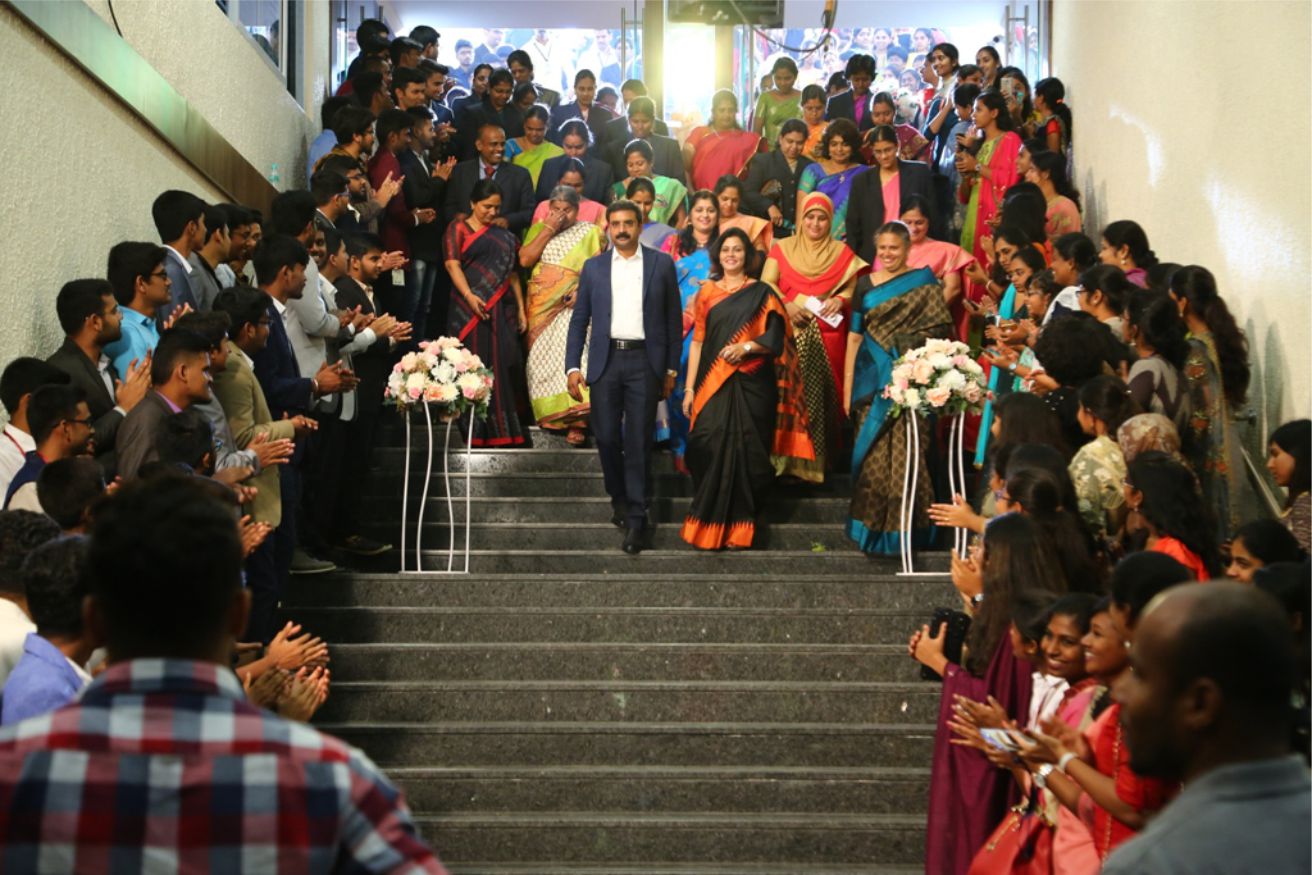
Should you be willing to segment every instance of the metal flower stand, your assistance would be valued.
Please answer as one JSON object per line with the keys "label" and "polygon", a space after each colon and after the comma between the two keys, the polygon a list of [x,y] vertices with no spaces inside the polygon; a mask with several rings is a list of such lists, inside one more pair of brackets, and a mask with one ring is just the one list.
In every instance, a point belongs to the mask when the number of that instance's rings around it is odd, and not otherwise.
{"label": "metal flower stand", "polygon": [[[927,576],[940,574],[942,572],[915,572],[912,539],[915,497],[918,483],[921,453],[920,430],[916,421],[916,414],[906,410],[904,414],[907,432],[907,449],[900,517],[900,543],[902,569],[898,576]],[[951,419],[948,442],[948,470],[950,495],[964,494],[966,483],[963,457],[964,441],[964,415],[953,415]],[[953,554],[965,558],[968,536],[965,529],[953,528]]]}
{"label": "metal flower stand", "polygon": [[[446,425],[443,449],[443,471],[447,511],[448,552],[446,568],[425,572],[422,557],[422,541],[424,518],[431,484],[433,457],[433,414],[429,403],[422,403],[425,419],[427,443],[426,467],[417,520],[415,524],[413,568],[407,568],[406,557],[412,438],[411,416],[407,413],[405,429],[406,445],[404,468],[400,551],[401,555],[401,573],[468,574],[470,557],[470,529],[471,507],[470,480],[472,464],[472,441],[467,441],[464,467],[465,489],[463,568],[457,568],[456,543],[457,537],[451,486],[450,451],[451,433],[457,417],[442,418]],[[472,406],[469,412],[469,433],[472,437],[475,412]]]}

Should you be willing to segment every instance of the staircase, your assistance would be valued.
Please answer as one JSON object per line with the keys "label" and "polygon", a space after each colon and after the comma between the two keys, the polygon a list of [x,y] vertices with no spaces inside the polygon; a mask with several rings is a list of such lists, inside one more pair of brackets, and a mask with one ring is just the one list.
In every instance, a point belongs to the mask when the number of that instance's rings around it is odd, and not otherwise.
{"label": "staircase", "polygon": [[[573,449],[535,429],[533,450],[474,451],[471,474],[473,552],[470,576],[398,575],[395,553],[374,569],[293,581],[286,612],[332,643],[334,692],[316,719],[318,726],[360,747],[403,788],[423,832],[455,875],[735,875],[751,873],[920,873],[927,784],[939,687],[918,681],[917,666],[904,654],[907,634],[937,606],[953,603],[948,577],[898,578],[892,561],[871,561],[848,545],[843,528],[846,483],[776,490],[762,548],[740,553],[696,553],[677,539],[692,487],[663,453],[657,459],[653,547],[636,558],[622,553],[594,450]],[[363,503],[373,536],[398,543],[404,433],[390,414]],[[446,567],[446,534],[435,524],[424,534],[425,568]],[[435,478],[426,518],[445,520],[442,480]]]}

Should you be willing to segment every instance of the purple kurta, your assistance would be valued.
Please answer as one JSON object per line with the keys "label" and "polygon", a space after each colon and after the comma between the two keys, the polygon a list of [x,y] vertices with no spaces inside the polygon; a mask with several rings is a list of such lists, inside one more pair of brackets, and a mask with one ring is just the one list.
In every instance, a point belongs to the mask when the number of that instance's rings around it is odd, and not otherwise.
{"label": "purple kurta", "polygon": [[1032,686],[1032,666],[1015,658],[1008,636],[1003,635],[983,678],[976,678],[960,666],[950,663],[945,672],[936,732],[929,798],[926,857],[926,875],[965,875],[974,856],[1006,814],[1015,785],[1010,773],[994,767],[979,751],[963,746],[948,743],[954,734],[947,724],[952,717],[955,694],[983,702],[991,695],[999,701],[1011,717],[1023,723],[1027,718]]}

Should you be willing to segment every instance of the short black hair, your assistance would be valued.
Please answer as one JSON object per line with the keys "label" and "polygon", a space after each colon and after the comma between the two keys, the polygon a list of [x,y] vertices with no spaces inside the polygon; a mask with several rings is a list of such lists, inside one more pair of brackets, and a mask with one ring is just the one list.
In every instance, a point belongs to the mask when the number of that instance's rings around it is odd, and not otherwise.
{"label": "short black hair", "polygon": [[66,372],[40,359],[32,357],[19,357],[11,361],[0,375],[0,402],[11,419],[17,412],[22,398],[31,394],[44,385],[66,385],[72,380]]}
{"label": "short black hair", "polygon": [[49,384],[40,387],[32,393],[27,413],[31,436],[38,446],[48,439],[56,427],[62,422],[77,418],[77,406],[86,401],[86,392],[76,385],[59,385]]}
{"label": "short black hair", "polygon": [[37,547],[60,536],[61,531],[57,523],[45,514],[22,510],[0,510],[0,591],[10,595],[24,595],[24,586],[20,570],[28,554]]}
{"label": "short black hair", "polygon": [[105,493],[104,472],[99,463],[89,456],[76,456],[53,461],[43,467],[36,481],[37,496],[43,511],[49,516],[65,531],[82,524],[86,518],[88,508]]}
{"label": "short black hair", "polygon": [[1294,534],[1279,519],[1263,518],[1248,522],[1235,531],[1231,541],[1242,541],[1247,551],[1262,562],[1264,566],[1279,563],[1298,563],[1305,559],[1306,555]]}
{"label": "short black hair", "polygon": [[192,193],[178,190],[167,190],[159,195],[152,204],[152,218],[162,241],[167,243],[178,239],[182,234],[187,224],[202,218],[206,204],[202,199]]}
{"label": "short black hair", "polygon": [[230,203],[218,204],[225,214],[227,226],[230,232],[236,228],[252,224],[256,221],[254,214],[249,208],[238,204]]}
{"label": "short black hair", "polygon": [[129,483],[104,504],[93,529],[89,554],[89,591],[105,620],[108,650],[118,659],[149,657],[195,658],[208,656],[224,638],[231,606],[242,585],[242,549],[235,512],[204,485],[202,478],[177,477]]}
{"label": "short black hair", "polygon": [[345,235],[345,240],[348,258],[359,258],[372,251],[385,252],[385,245],[378,235],[368,232],[358,232]]}
{"label": "short black hair", "polygon": [[277,233],[263,237],[257,245],[251,259],[256,272],[257,283],[264,285],[272,283],[283,268],[289,269],[298,264],[303,267],[308,264],[309,254],[305,246],[296,237]]}
{"label": "short black hair", "polygon": [[426,25],[420,25],[413,28],[409,34],[409,38],[421,46],[421,49],[436,44],[440,37],[440,33],[430,26]]}
{"label": "short black hair", "polygon": [[429,75],[417,68],[402,67],[395,70],[392,75],[390,87],[392,93],[402,90],[409,84],[425,84]]}
{"label": "short black hair", "polygon": [[631,78],[621,82],[620,91],[629,91],[639,97],[646,96],[648,92],[644,82],[641,79]]}
{"label": "short black hair", "polygon": [[211,425],[202,413],[193,407],[172,415],[165,417],[155,438],[155,449],[160,461],[166,464],[185,465],[200,472],[206,455],[213,452],[213,433]]}
{"label": "short black hair", "polygon": [[416,129],[424,123],[432,123],[434,120],[433,113],[427,107],[421,106],[411,108],[403,111],[411,118],[410,125],[412,130]]}
{"label": "short black hair", "polygon": [[334,117],[342,108],[354,104],[353,98],[347,94],[343,96],[331,96],[325,99],[320,110],[322,129],[327,130],[332,128]]}
{"label": "short black hair", "polygon": [[206,312],[189,312],[175,322],[174,327],[197,334],[208,342],[211,350],[222,345],[230,323],[230,318],[225,312],[211,310]]}
{"label": "short black hair", "polygon": [[357,44],[363,47],[366,42],[375,41],[382,37],[385,43],[390,31],[387,25],[379,19],[371,18],[364,18],[356,28]]}
{"label": "short black hair", "polygon": [[206,205],[203,214],[205,221],[205,240],[206,244],[221,229],[227,229],[228,225],[227,212],[218,204]]}
{"label": "short black hair", "polygon": [[328,204],[334,198],[346,193],[348,184],[346,177],[335,170],[327,169],[320,169],[311,176],[310,183],[310,193],[316,207],[320,208]]}
{"label": "short black hair", "polygon": [[78,279],[67,282],[61,287],[56,300],[56,311],[61,328],[66,336],[77,335],[90,317],[104,315],[106,309],[104,299],[107,296],[113,297],[113,288],[107,280],[99,279]]}
{"label": "short black hair", "polygon": [[972,106],[982,90],[979,86],[973,83],[963,83],[957,85],[953,93],[954,106]]}
{"label": "short black hair", "polygon": [[412,125],[412,118],[405,110],[389,109],[380,114],[375,129],[375,133],[379,149],[383,149],[391,135],[400,133],[409,130]]}
{"label": "short black hair", "polygon": [[402,55],[411,51],[418,52],[422,52],[423,46],[414,40],[407,37],[398,37],[393,39],[389,47],[390,55],[393,65],[399,64],[399,60]]}
{"label": "short black hair", "polygon": [[153,355],[151,363],[151,375],[152,383],[157,389],[169,382],[175,369],[184,357],[210,353],[212,347],[208,339],[188,330],[175,327],[162,333]]}
{"label": "short black hair", "polygon": [[317,206],[313,196],[306,190],[283,191],[275,196],[271,204],[270,232],[276,234],[284,234],[295,237],[304,232],[314,217]]}
{"label": "short black hair", "polygon": [[163,264],[168,251],[157,244],[146,242],[125,241],[114,245],[109,251],[107,263],[107,278],[112,287],[115,298],[120,305],[129,307],[135,296],[135,285],[138,278],[149,278],[152,273]]}
{"label": "short black hair", "polygon": [[531,58],[527,52],[522,49],[518,49],[511,52],[506,58],[507,65],[513,64],[517,63],[531,70],[535,68]]}
{"label": "short black hair", "polygon": [[349,182],[349,175],[354,172],[367,173],[367,168],[362,160],[345,154],[329,154],[324,157],[318,167],[319,172],[330,171],[338,173]]}
{"label": "short black hair", "polygon": [[364,135],[370,130],[375,120],[373,113],[366,106],[348,105],[340,109],[333,117],[331,124],[337,144],[343,146],[349,144],[356,135]]}
{"label": "short black hair", "polygon": [[439,73],[446,77],[451,72],[449,67],[445,65],[422,57],[417,68],[424,73],[425,80],[435,73]]}
{"label": "short black hair", "polygon": [[28,610],[40,636],[45,638],[81,636],[83,629],[82,604],[87,591],[87,575],[88,539],[81,536],[66,536],[48,541],[32,550],[26,557],[20,573],[24,583]]}
{"label": "short black hair", "polygon": [[257,325],[268,311],[268,296],[261,292],[247,287],[231,287],[221,291],[214,301],[212,311],[225,313],[229,317],[228,335],[235,339],[246,325]]}

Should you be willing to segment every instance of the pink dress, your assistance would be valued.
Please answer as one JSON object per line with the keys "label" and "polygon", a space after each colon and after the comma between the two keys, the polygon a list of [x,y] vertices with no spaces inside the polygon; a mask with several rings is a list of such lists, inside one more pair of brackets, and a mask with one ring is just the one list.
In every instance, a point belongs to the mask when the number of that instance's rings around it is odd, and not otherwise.
{"label": "pink dress", "polygon": [[1071,199],[1059,195],[1048,204],[1045,216],[1045,232],[1048,240],[1052,241],[1064,234],[1082,231],[1082,222],[1078,207]]}
{"label": "pink dress", "polygon": [[897,221],[900,216],[900,174],[896,173],[887,181],[882,183],[882,194],[885,211],[883,222]]}

